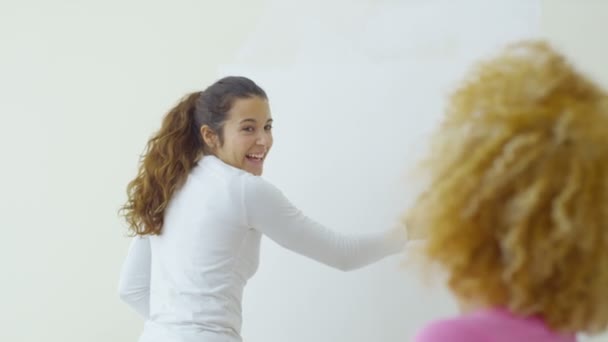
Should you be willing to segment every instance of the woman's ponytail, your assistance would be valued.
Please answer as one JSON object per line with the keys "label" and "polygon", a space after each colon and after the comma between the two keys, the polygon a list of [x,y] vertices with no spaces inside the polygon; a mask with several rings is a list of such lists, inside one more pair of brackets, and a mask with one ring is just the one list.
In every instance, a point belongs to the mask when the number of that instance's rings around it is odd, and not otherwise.
{"label": "woman's ponytail", "polygon": [[199,159],[202,152],[202,144],[198,128],[195,123],[194,114],[201,92],[195,92],[186,96],[164,117],[161,128],[148,142],[141,159],[137,177],[129,183],[127,187],[128,202],[121,208],[132,235],[159,235],[163,225],[165,211],[168,203],[174,193],[185,181],[190,171]]}

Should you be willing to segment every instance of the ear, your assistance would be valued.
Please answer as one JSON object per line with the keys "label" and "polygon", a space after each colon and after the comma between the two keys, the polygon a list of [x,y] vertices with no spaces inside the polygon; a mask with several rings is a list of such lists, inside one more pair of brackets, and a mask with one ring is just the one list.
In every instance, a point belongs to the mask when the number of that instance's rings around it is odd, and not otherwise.
{"label": "ear", "polygon": [[200,133],[203,140],[206,146],[213,150],[217,147],[218,139],[217,134],[207,125],[202,125],[200,129]]}

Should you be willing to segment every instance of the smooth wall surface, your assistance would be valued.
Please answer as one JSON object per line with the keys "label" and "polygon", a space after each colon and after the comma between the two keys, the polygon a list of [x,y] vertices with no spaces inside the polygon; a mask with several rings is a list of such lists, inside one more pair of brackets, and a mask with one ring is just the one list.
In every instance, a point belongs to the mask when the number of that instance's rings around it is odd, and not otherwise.
{"label": "smooth wall surface", "polygon": [[[0,243],[0,266],[4,273],[0,283],[0,341],[136,341],[143,322],[116,298],[117,275],[127,247],[124,224],[115,213],[125,199],[125,185],[135,174],[138,155],[165,112],[185,93],[203,88],[221,76],[237,72],[253,78],[269,92],[275,121],[275,147],[268,161],[266,177],[278,185],[305,213],[341,232],[377,231],[392,225],[415,192],[415,184],[406,173],[424,149],[424,139],[439,117],[443,99],[470,62],[512,39],[544,33],[557,39],[598,73],[603,49],[589,39],[589,32],[603,26],[599,9],[551,1],[444,1],[387,0],[347,1],[188,1],[156,2],[134,1],[79,2],[67,0],[52,1],[0,1],[0,127],[2,239]],[[407,341],[424,322],[457,311],[450,295],[440,286],[427,286],[407,257],[395,257],[354,273],[340,273],[284,250],[264,239],[261,268],[245,292],[243,335],[246,341]],[[577,24],[586,45],[570,29],[573,12],[580,22],[596,22],[586,32]]]}

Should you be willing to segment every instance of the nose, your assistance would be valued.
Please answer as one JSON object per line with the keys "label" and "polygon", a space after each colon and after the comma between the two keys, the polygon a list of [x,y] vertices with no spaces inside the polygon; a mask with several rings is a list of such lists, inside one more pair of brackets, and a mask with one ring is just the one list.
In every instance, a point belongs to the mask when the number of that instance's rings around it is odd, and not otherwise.
{"label": "nose", "polygon": [[268,133],[264,132],[259,135],[257,140],[257,144],[266,147],[264,148],[268,148],[270,143],[271,139]]}

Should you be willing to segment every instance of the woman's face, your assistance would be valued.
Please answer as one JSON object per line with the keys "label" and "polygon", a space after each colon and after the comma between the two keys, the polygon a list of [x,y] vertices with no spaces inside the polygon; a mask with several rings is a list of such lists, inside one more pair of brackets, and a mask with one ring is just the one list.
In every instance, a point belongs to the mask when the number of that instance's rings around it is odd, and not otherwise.
{"label": "woman's face", "polygon": [[[236,99],[228,113],[228,117],[223,126],[223,144],[219,144],[219,140],[216,135],[214,146],[212,150],[215,155],[225,163],[258,176],[262,174],[264,161],[273,144],[272,129],[272,121],[270,109],[268,101],[258,96],[248,98]],[[203,136],[205,136],[204,130],[202,129]]]}

